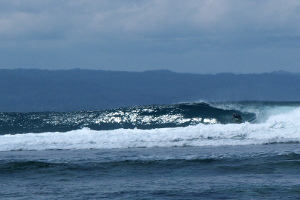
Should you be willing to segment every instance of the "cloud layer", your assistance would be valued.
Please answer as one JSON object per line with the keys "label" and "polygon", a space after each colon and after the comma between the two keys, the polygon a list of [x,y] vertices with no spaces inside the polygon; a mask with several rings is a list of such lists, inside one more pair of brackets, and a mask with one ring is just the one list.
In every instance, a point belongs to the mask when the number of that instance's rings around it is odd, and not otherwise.
{"label": "cloud layer", "polygon": [[[228,61],[228,56],[236,59],[245,56],[253,59],[262,52],[267,51],[266,55],[273,56],[280,55],[282,64],[285,63],[284,59],[286,52],[279,49],[289,49],[291,58],[294,62],[295,56],[300,44],[300,0],[267,0],[263,1],[255,0],[240,1],[236,0],[190,0],[186,1],[176,0],[88,0],[43,1],[35,0],[12,0],[10,1],[0,1],[0,49],[4,56],[0,56],[1,68],[23,67],[52,68],[66,68],[81,67],[120,70],[140,70],[162,68],[169,68],[176,71],[185,71],[180,67],[186,67],[186,71],[195,72],[210,72],[211,67],[216,66],[213,71],[237,71],[237,63]],[[253,65],[265,66],[267,61],[258,63],[253,61]],[[12,61],[13,57],[19,57],[21,62]],[[204,60],[208,57],[213,60],[220,59],[220,62]],[[295,71],[295,64],[289,70]],[[241,59],[239,65],[246,61]],[[185,63],[191,67],[181,66]],[[272,70],[270,65],[266,70]]]}

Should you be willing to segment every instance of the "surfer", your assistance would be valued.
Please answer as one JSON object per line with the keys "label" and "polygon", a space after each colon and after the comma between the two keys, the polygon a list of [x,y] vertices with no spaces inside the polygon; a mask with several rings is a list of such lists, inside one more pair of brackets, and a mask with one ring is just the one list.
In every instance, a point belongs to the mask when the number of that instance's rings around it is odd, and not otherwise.
{"label": "surfer", "polygon": [[235,123],[241,123],[242,122],[242,118],[239,114],[233,113],[233,118],[231,118],[235,120]]}

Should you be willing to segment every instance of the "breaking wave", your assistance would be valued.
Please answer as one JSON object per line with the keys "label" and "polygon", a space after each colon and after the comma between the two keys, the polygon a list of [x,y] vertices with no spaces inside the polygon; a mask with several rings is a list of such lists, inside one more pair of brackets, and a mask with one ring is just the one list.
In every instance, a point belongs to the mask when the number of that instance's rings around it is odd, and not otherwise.
{"label": "breaking wave", "polygon": [[[30,118],[33,122],[41,121],[45,126],[64,127],[61,129],[57,128],[57,131],[46,131],[38,133],[26,133],[2,134],[0,141],[0,151],[39,150],[76,149],[99,149],[132,148],[173,147],[189,147],[239,145],[256,145],[278,143],[296,143],[300,142],[300,109],[299,104],[287,105],[259,105],[255,111],[252,104],[247,106],[255,113],[248,112],[245,105],[242,110],[224,108],[224,104],[216,105],[212,106],[204,103],[195,103],[193,104],[181,104],[165,106],[150,106],[118,109],[111,111],[97,111],[68,113],[18,114],[2,114],[2,125],[4,116],[22,115],[25,120]],[[236,124],[232,123],[231,118],[232,112],[241,113],[246,120],[240,124]],[[257,116],[255,123],[250,123],[247,119],[254,118],[252,117]],[[62,131],[63,128],[71,126],[73,130]],[[43,127],[37,128],[32,124],[37,130],[44,130]],[[228,104],[229,108],[234,105]],[[65,119],[73,119],[68,121]]]}

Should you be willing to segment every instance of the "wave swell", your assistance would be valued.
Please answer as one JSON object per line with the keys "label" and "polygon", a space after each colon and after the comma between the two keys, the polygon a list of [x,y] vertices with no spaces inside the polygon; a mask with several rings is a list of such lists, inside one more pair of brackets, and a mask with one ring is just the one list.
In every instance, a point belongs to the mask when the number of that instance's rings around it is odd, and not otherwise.
{"label": "wave swell", "polygon": [[232,109],[224,109],[215,107],[205,103],[181,103],[183,104],[145,106],[122,108],[112,110],[96,111],[83,111],[64,113],[51,112],[45,113],[0,113],[0,134],[34,133],[51,132],[63,132],[81,129],[85,127],[94,130],[111,130],[123,128],[124,129],[150,129],[172,127],[186,127],[191,125],[204,124],[224,124],[233,123],[231,118],[233,112],[241,114],[246,121],[255,117],[255,113],[243,112]]}
{"label": "wave swell", "polygon": [[[42,114],[28,113],[21,114],[16,113],[2,114],[2,129],[4,124],[8,127],[13,124],[19,122],[16,130],[26,130],[32,132],[26,133],[2,134],[0,137],[0,151],[49,150],[93,149],[149,148],[158,147],[190,147],[223,146],[258,145],[280,143],[300,143],[300,109],[299,105],[295,106],[285,106],[259,107],[254,113],[249,113],[245,107],[243,111],[236,111],[246,117],[261,116],[256,123],[245,122],[240,124],[235,124],[230,121],[232,112],[237,112],[233,109],[219,108],[202,103],[194,104],[181,104],[165,106],[157,106],[139,107],[119,109],[107,111],[98,111],[66,113],[46,113]],[[3,120],[4,116],[10,116],[7,120]],[[72,129],[74,130],[61,131],[66,129]],[[21,129],[25,127],[27,124],[27,129]],[[49,129],[53,131],[44,131]]]}

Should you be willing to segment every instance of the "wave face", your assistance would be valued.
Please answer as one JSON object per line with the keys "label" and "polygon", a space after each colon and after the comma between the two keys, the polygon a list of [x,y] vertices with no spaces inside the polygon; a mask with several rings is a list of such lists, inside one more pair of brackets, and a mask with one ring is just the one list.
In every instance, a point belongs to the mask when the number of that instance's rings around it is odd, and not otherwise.
{"label": "wave face", "polygon": [[[245,145],[279,143],[300,143],[300,103],[241,102],[233,103],[188,103],[158,106],[144,106],[102,111],[83,111],[67,113],[1,113],[1,126],[0,151],[67,149],[105,149],[128,148],[173,147],[189,147],[240,145]],[[245,122],[238,124],[232,122],[232,112],[240,114]]]}
{"label": "wave face", "polygon": [[143,106],[137,107],[121,108],[113,110],[95,111],[83,111],[64,113],[0,113],[0,134],[32,133],[53,132],[62,132],[80,129],[84,127],[94,130],[111,130],[123,128],[124,129],[150,129],[170,127],[185,127],[190,125],[203,124],[223,124],[232,123],[232,113],[235,112],[243,115],[246,119],[254,117],[254,114],[248,113],[242,113],[233,109],[225,109],[214,107],[206,103],[184,103],[186,104],[163,105]]}

